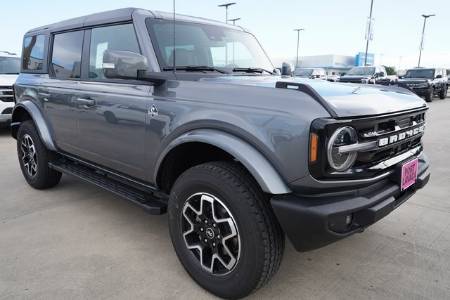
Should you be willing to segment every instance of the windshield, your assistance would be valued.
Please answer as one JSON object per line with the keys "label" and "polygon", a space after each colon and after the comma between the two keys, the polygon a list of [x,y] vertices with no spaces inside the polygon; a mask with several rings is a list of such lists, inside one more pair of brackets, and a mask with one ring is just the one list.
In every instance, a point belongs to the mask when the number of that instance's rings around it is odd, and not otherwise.
{"label": "windshield", "polygon": [[246,32],[229,28],[219,26],[186,22],[176,22],[175,31],[176,31],[175,46],[175,52],[173,42],[173,22],[168,20],[160,20],[148,19],[147,24],[148,30],[153,42],[158,59],[162,69],[167,69],[173,67],[173,56],[175,53],[176,67],[183,67],[190,66],[220,68],[232,70],[236,68],[259,68],[273,71],[273,66],[262,48],[254,36]]}
{"label": "windshield", "polygon": [[11,57],[0,57],[0,74],[19,74],[20,70],[20,60],[19,58]]}
{"label": "windshield", "polygon": [[345,75],[373,75],[375,72],[375,68],[373,67],[355,67],[348,71],[349,72]]}
{"label": "windshield", "polygon": [[434,77],[434,69],[415,69],[411,70],[408,70],[405,75],[404,78],[424,78],[433,79]]}
{"label": "windshield", "polygon": [[294,71],[294,75],[297,76],[311,76],[313,72],[313,69],[297,69]]}

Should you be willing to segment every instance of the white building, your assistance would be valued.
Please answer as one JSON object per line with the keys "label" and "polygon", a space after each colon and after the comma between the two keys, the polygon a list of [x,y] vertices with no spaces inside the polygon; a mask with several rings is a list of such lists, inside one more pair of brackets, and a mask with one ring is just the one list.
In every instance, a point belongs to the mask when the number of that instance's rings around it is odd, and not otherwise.
{"label": "white building", "polygon": [[[323,55],[307,56],[301,57],[299,63],[299,67],[310,68],[312,67],[323,68],[327,71],[327,75],[338,75],[346,72],[355,66],[355,56],[351,56],[328,54],[330,55]],[[295,59],[294,62],[295,65]]]}

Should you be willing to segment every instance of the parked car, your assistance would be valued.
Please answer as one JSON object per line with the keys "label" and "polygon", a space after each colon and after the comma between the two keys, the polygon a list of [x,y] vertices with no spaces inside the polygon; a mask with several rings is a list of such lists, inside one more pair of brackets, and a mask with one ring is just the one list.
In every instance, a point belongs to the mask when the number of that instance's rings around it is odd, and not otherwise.
{"label": "parked car", "polygon": [[318,79],[327,80],[327,77],[326,70],[322,68],[295,68],[294,72],[293,73],[294,77],[308,78],[313,79]]}
{"label": "parked car", "polygon": [[354,83],[375,84],[379,82],[377,81],[383,82],[387,77],[387,73],[384,66],[357,66],[350,69],[347,73],[340,77],[340,82]]}
{"label": "parked car", "polygon": [[5,51],[0,51],[0,127],[7,127],[11,120],[11,116],[14,105],[13,85],[19,73],[20,69],[20,58],[16,54]]}
{"label": "parked car", "polygon": [[[270,61],[254,36],[242,28],[204,19],[166,13],[128,8],[78,18],[30,30],[24,38],[22,71],[15,85],[16,104],[12,118],[12,136],[16,138],[19,163],[25,180],[35,189],[48,189],[58,184],[63,173],[75,176],[122,196],[153,214],[168,213],[169,231],[176,254],[189,275],[200,285],[215,295],[226,298],[244,297],[267,283],[279,268],[285,245],[284,233],[299,252],[316,249],[362,231],[397,208],[428,182],[430,172],[422,144],[425,127],[426,102],[410,92],[400,88],[345,84],[275,75]],[[224,50],[232,42],[235,46],[234,55]],[[105,117],[107,111],[114,112],[116,118]],[[175,27],[176,39],[171,36]]]}
{"label": "parked car", "polygon": [[447,96],[448,87],[449,83],[446,69],[440,68],[416,68],[414,69],[407,70],[406,74],[402,78],[398,80],[398,85],[412,91],[418,95],[424,97],[427,102],[431,102],[436,94],[441,99],[445,99]]}
{"label": "parked car", "polygon": [[386,77],[382,78],[376,79],[376,84],[385,85],[396,85],[398,82],[398,76],[396,75],[387,75]]}
{"label": "parked car", "polygon": [[327,81],[333,82],[337,82],[340,81],[340,76],[342,76],[338,73],[334,72],[333,71],[331,75],[327,75]]}

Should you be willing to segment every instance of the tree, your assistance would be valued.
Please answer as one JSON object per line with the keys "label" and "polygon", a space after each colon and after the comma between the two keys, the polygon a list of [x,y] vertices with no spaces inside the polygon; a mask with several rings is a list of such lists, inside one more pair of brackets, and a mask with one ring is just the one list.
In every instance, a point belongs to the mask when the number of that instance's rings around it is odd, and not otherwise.
{"label": "tree", "polygon": [[385,68],[388,76],[389,75],[396,75],[397,73],[395,67],[391,66],[385,66]]}

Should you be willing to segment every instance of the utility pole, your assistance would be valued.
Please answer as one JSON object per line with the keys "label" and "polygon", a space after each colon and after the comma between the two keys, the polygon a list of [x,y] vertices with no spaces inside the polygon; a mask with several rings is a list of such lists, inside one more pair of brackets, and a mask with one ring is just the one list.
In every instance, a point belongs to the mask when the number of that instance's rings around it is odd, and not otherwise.
{"label": "utility pole", "polygon": [[423,49],[424,39],[426,24],[427,19],[436,15],[434,14],[427,15],[423,14],[422,16],[424,19],[422,33],[420,47],[418,63],[418,68],[420,67],[422,51]]}
{"label": "utility pole", "polygon": [[300,31],[304,31],[304,28],[296,28],[298,29],[294,29],[294,31],[297,31],[297,43],[296,62],[295,67],[296,69],[299,65],[299,43]]}
{"label": "utility pole", "polygon": [[366,41],[366,46],[364,62],[364,66],[367,66],[367,59],[369,43],[372,38],[372,29],[373,31],[372,24],[373,19],[372,21],[373,4],[374,0],[371,0],[371,4],[370,8],[369,19],[367,24]]}
{"label": "utility pole", "polygon": [[228,10],[229,6],[235,5],[237,3],[233,2],[228,2],[230,3],[226,3],[218,5],[218,7],[225,7],[226,14],[225,16],[225,20],[227,24],[228,22]]}

